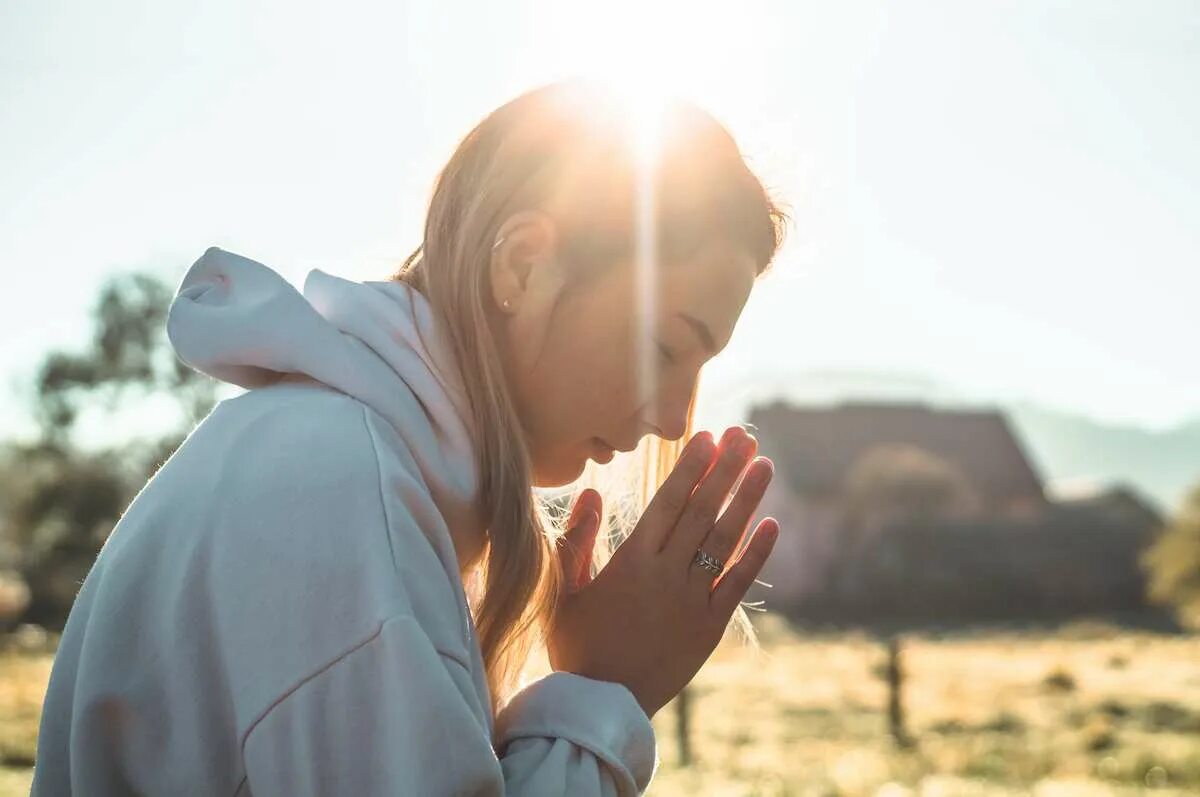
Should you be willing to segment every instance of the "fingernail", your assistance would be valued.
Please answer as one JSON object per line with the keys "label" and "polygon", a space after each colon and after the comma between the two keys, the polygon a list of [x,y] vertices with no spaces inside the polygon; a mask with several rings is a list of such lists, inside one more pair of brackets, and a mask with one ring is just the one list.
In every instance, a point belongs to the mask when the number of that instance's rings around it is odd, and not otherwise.
{"label": "fingernail", "polygon": [[765,483],[773,474],[773,463],[767,459],[761,459],[759,464],[754,465],[755,471],[750,475],[754,483]]}
{"label": "fingernail", "polygon": [[737,441],[735,445],[737,452],[742,455],[746,455],[750,454],[754,447],[755,439],[747,433]]}

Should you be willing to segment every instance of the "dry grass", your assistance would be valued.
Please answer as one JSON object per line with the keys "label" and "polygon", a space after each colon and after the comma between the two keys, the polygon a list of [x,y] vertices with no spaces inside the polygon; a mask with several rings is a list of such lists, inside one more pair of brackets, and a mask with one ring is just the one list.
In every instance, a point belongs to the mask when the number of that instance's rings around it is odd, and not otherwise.
{"label": "dry grass", "polygon": [[50,654],[28,654],[6,651],[0,653],[0,796],[29,795],[41,703],[49,677],[52,660]]}
{"label": "dry grass", "polygon": [[[908,797],[1006,796],[1079,797],[1152,793],[1165,796],[1200,793],[1200,638],[1123,632],[1100,625],[1077,626],[1055,634],[1005,633],[905,638],[907,728],[916,741],[910,750],[896,750],[885,734],[885,687],[878,674],[884,646],[864,635],[847,634],[800,637],[769,616],[756,618],[764,640],[760,656],[732,642],[719,649],[692,685],[694,765],[686,770],[677,767],[674,706],[669,706],[655,717],[662,761],[651,795],[782,795]],[[27,794],[40,700],[49,672],[49,656],[0,654],[0,796]]]}
{"label": "dry grass", "polygon": [[916,745],[899,751],[886,734],[886,686],[878,674],[884,658],[883,644],[864,635],[798,636],[770,617],[760,618],[764,653],[759,655],[733,644],[721,647],[692,684],[695,764],[685,771],[676,766],[675,715],[671,705],[655,718],[663,764],[651,793],[666,795],[1015,795],[1118,795],[1140,793],[1152,785],[1157,795],[1200,793],[1200,638],[1122,632],[1102,625],[1078,625],[1055,634],[1003,633],[906,638],[903,649],[907,727]]}

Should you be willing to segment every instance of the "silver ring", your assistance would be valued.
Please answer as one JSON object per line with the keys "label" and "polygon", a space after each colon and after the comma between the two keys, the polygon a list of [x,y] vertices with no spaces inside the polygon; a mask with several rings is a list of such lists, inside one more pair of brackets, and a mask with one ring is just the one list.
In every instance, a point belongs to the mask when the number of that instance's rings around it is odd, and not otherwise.
{"label": "silver ring", "polygon": [[692,561],[716,576],[723,572],[725,566],[724,562],[712,556],[701,549],[698,548]]}

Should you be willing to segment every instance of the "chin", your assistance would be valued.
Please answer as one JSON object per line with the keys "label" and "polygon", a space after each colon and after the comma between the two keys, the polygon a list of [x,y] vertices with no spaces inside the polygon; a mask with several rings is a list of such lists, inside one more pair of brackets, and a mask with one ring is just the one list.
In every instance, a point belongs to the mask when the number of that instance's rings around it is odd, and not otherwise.
{"label": "chin", "polygon": [[575,461],[555,463],[535,468],[533,480],[536,487],[548,488],[559,487],[570,484],[578,479],[586,467],[586,458]]}
{"label": "chin", "polygon": [[575,482],[583,473],[590,459],[601,466],[612,460],[612,452],[603,453],[589,442],[583,451],[570,451],[550,462],[534,463],[534,485],[538,487],[561,487]]}

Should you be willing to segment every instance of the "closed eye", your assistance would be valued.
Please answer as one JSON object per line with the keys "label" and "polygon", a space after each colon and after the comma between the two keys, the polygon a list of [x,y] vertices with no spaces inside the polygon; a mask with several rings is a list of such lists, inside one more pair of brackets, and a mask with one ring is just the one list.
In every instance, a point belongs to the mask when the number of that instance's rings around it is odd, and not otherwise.
{"label": "closed eye", "polygon": [[675,355],[670,351],[661,343],[657,343],[658,349],[668,364],[673,364],[675,361]]}

